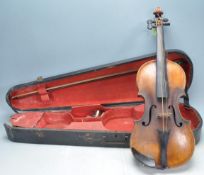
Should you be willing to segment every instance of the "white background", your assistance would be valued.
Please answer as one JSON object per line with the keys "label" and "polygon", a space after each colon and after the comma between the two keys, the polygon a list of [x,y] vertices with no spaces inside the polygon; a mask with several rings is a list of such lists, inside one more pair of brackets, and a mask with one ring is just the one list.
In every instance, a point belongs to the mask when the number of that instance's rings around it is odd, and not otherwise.
{"label": "white background", "polygon": [[194,64],[194,79],[190,91],[191,104],[204,116],[204,94],[203,96],[204,84],[203,78],[204,54],[204,29],[204,1],[200,0],[193,1],[187,0],[125,0],[72,0],[68,1],[64,0],[0,0],[0,125],[0,174],[9,175],[46,174],[53,175],[51,174],[102,175],[161,174],[203,174],[204,153],[203,138],[196,147],[192,160],[184,166],[177,169],[161,171],[162,170],[154,170],[141,167],[135,162],[129,149],[85,147],[42,145],[15,143],[9,141],[4,130],[3,125],[14,112],[8,106],[5,101],[5,95],[8,89],[16,84],[23,83],[30,81],[41,75],[45,77],[55,75],[93,66],[151,53],[155,51],[155,37],[146,28],[146,20],[153,17],[152,12],[155,7],[161,6],[165,12],[165,16],[169,18],[171,22],[171,26],[165,29],[165,41],[167,49],[180,49],[186,52],[191,58]]}

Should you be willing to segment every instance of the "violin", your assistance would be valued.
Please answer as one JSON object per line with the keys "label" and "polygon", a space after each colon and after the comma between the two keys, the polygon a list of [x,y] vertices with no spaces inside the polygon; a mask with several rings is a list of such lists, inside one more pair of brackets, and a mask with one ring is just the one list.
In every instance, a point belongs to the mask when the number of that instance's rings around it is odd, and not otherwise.
{"label": "violin", "polygon": [[195,145],[195,140],[190,126],[190,122],[183,118],[179,110],[179,98],[184,97],[185,96],[186,78],[185,72],[180,65],[167,59],[165,54],[164,41],[164,33],[163,28],[170,25],[169,20],[162,17],[163,13],[161,8],[157,7],[153,13],[156,18],[147,21],[147,29],[155,29],[157,34],[157,53],[156,60],[149,61],[143,64],[138,71],[136,79],[139,91],[139,95],[143,97],[145,102],[145,106],[144,113],[141,119],[136,121],[130,139],[130,147],[134,156],[138,161],[147,166],[162,169],[176,167],[182,165],[190,159],[193,153]]}

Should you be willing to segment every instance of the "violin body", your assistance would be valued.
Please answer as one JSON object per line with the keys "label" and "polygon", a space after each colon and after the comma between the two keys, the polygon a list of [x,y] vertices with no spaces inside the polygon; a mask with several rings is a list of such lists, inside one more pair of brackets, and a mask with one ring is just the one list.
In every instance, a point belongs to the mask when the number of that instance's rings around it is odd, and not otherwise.
{"label": "violin body", "polygon": [[150,29],[155,28],[157,33],[157,55],[156,60],[150,61],[142,65],[138,71],[136,79],[140,96],[144,97],[145,103],[145,107],[143,116],[140,121],[136,121],[130,139],[130,146],[136,159],[145,165],[162,169],[176,167],[182,165],[190,159],[194,151],[195,143],[193,133],[191,129],[190,122],[183,118],[179,110],[179,99],[185,95],[186,80],[186,76],[184,71],[180,65],[167,59],[166,56],[164,44],[164,34],[163,27],[170,25],[167,18],[162,17],[163,13],[159,7],[154,11],[155,19],[146,21],[148,25],[147,28]]}
{"label": "violin body", "polygon": [[[130,140],[130,146],[136,158],[144,164],[162,169],[167,167],[169,168],[178,166],[184,163],[189,160],[193,153],[194,149],[195,142],[192,130],[191,130],[189,121],[184,120],[181,115],[179,111],[179,104],[178,99],[186,94],[184,91],[186,84],[186,76],[184,71],[181,66],[174,62],[167,60],[167,77],[169,85],[169,98],[163,102],[163,105],[161,100],[156,98],[156,61],[150,61],[141,66],[138,72],[136,81],[137,81],[139,91],[139,95],[143,96],[145,100],[145,108],[143,116],[141,120],[136,121]],[[166,108],[161,114],[162,107]],[[161,115],[164,115],[163,119]]]}

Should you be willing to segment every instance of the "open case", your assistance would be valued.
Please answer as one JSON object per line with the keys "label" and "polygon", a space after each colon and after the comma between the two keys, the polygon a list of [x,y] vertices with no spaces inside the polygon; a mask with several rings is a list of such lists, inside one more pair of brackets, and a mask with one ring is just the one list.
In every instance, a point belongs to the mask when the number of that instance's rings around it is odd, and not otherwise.
{"label": "open case", "polygon": [[[143,98],[138,96],[138,89],[136,83],[136,75],[137,71],[141,65],[150,60],[155,59],[155,54],[151,54],[143,57],[129,59],[88,69],[43,79],[41,78],[35,81],[15,86],[8,91],[6,98],[9,106],[17,113],[11,116],[9,123],[4,124],[8,137],[11,141],[31,143],[59,144],[97,146],[124,147],[128,147],[130,134],[134,125],[134,121],[141,118],[144,110]],[[199,141],[202,124],[202,120],[199,114],[193,107],[189,105],[188,94],[180,104],[180,112],[184,118],[191,121],[191,126],[197,143]],[[175,50],[168,50],[168,59],[175,61],[182,66],[185,71],[187,79],[186,89],[186,93],[192,82],[193,70],[193,66],[191,61],[187,55],[181,51]]]}

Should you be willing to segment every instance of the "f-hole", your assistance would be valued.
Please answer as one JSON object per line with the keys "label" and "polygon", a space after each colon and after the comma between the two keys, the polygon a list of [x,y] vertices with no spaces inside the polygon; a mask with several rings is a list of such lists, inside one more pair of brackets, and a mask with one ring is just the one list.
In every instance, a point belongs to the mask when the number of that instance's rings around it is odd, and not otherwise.
{"label": "f-hole", "polygon": [[157,105],[152,105],[149,110],[149,118],[148,122],[142,121],[142,125],[144,126],[148,126],[150,124],[152,117],[152,109],[157,107],[155,106]]}
{"label": "f-hole", "polygon": [[175,110],[172,104],[171,106],[170,104],[169,109],[171,109],[172,107],[174,121],[177,127],[182,127],[183,123],[181,122],[177,122]]}

